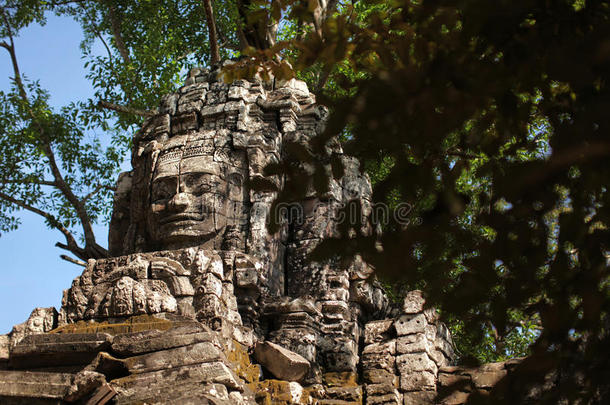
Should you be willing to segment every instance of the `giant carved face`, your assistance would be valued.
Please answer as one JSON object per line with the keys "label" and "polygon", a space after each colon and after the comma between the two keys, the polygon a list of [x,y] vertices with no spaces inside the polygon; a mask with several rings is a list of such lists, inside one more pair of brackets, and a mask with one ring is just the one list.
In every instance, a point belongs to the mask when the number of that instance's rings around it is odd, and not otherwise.
{"label": "giant carved face", "polygon": [[214,160],[214,149],[209,140],[192,141],[184,137],[177,137],[164,146],[157,159],[150,192],[151,198],[148,216],[148,226],[150,235],[156,243],[168,248],[182,243],[189,244],[193,243],[202,244],[223,232],[229,212],[229,191],[222,164]]}

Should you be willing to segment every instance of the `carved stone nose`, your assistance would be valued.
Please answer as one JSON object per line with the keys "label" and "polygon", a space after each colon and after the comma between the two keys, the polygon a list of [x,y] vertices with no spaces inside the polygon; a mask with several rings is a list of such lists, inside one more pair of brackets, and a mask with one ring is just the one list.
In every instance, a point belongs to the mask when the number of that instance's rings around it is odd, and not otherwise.
{"label": "carved stone nose", "polygon": [[176,211],[182,211],[186,209],[188,207],[189,203],[189,198],[187,194],[185,193],[177,193],[169,202],[169,208]]}

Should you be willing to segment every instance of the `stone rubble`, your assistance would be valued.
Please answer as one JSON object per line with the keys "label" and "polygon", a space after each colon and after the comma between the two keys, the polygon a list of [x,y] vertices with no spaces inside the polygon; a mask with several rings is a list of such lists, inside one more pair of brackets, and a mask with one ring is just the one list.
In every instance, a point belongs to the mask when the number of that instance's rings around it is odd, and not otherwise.
{"label": "stone rubble", "polygon": [[274,343],[266,341],[257,343],[254,348],[254,357],[256,361],[270,371],[276,379],[291,381],[299,381],[308,373],[311,363],[301,356]]}

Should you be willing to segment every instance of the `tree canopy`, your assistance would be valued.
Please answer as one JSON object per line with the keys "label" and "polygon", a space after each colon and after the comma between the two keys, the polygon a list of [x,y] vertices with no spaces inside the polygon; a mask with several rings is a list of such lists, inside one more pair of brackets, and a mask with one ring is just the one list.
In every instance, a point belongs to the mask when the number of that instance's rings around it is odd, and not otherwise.
{"label": "tree canopy", "polygon": [[[347,260],[357,254],[373,265],[379,275],[406,288],[423,288],[430,304],[438,306],[463,342],[463,361],[471,355],[485,361],[526,353],[530,355],[512,375],[525,389],[554,372],[562,374],[563,384],[544,396],[549,404],[562,400],[607,401],[610,376],[609,292],[608,272],[610,149],[610,88],[610,3],[602,0],[410,0],[341,2],[320,0],[221,1],[3,1],[2,43],[15,67],[15,89],[3,95],[0,148],[9,159],[2,163],[2,231],[16,226],[15,208],[38,210],[52,227],[65,231],[67,249],[82,259],[104,255],[87,233],[87,224],[108,212],[111,179],[120,156],[115,148],[102,152],[98,143],[84,144],[83,133],[93,125],[109,129],[119,150],[130,144],[126,129],[134,130],[163,94],[175,87],[188,67],[228,58],[239,60],[225,69],[225,78],[268,72],[278,78],[297,76],[307,81],[332,112],[327,128],[307,149],[298,149],[288,162],[268,168],[269,172],[285,172],[296,185],[310,182],[323,193],[328,173],[305,169],[315,161],[331,162],[335,176],[341,174],[340,160],[324,147],[332,137],[341,136],[345,152],[355,156],[374,181],[374,200],[395,207],[412,207],[371,235],[359,233],[360,224],[343,223],[341,239],[325,241],[316,251],[316,258],[339,254]],[[20,76],[11,37],[32,21],[42,21],[47,10],[74,16],[82,25],[86,36],[82,48],[97,99],[69,106],[59,112],[49,110],[46,92]],[[85,236],[85,247],[70,245],[71,230],[79,224]],[[91,56],[91,43],[97,38],[106,45],[106,56]],[[500,385],[491,394],[499,401],[508,397]]]}

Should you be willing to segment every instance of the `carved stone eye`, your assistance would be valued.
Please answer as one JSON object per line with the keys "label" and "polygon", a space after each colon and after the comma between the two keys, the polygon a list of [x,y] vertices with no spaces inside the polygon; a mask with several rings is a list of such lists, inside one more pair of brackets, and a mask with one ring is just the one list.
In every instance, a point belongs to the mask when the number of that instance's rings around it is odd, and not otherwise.
{"label": "carved stone eye", "polygon": [[159,201],[170,199],[176,192],[176,178],[164,178],[154,181],[152,188],[152,202]]}

